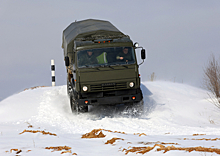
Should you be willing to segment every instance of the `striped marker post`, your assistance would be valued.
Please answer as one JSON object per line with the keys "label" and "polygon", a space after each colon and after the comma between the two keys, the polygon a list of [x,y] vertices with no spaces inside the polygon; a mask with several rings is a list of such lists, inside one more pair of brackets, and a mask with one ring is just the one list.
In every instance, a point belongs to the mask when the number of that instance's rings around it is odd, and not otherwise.
{"label": "striped marker post", "polygon": [[51,68],[52,82],[52,86],[55,86],[55,67],[54,60],[51,60]]}

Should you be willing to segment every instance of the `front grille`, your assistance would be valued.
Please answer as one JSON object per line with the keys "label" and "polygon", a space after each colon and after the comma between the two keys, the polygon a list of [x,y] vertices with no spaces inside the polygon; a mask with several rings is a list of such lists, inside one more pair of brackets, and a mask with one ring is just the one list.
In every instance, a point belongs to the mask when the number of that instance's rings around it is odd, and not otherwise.
{"label": "front grille", "polygon": [[103,84],[91,85],[90,87],[90,91],[106,91],[113,90],[122,89],[126,89],[127,87],[127,82],[122,82],[118,83],[109,83]]}

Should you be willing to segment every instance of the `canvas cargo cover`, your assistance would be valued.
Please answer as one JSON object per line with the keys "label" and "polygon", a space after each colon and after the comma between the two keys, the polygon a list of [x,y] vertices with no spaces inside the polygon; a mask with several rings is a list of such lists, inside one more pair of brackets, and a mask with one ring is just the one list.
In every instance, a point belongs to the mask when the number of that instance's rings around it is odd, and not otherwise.
{"label": "canvas cargo cover", "polygon": [[123,33],[119,31],[116,27],[109,22],[107,21],[91,19],[86,19],[88,20],[79,21],[71,23],[63,32],[62,49],[63,47],[65,55],[67,55],[67,52],[71,52],[73,48],[73,41],[78,38],[85,38],[90,37],[93,35],[111,35],[109,36],[116,35],[124,35]]}

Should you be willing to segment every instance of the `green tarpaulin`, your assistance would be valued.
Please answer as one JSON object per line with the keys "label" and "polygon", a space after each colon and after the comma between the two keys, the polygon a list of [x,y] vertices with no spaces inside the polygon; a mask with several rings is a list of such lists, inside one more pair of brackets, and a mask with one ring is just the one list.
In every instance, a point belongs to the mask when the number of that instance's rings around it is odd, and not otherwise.
{"label": "green tarpaulin", "polygon": [[91,37],[95,35],[106,36],[110,35],[108,36],[124,35],[123,33],[118,30],[115,26],[110,23],[111,22],[100,20],[89,19],[81,21],[71,23],[63,32],[62,48],[64,48],[65,55],[68,53],[66,52],[71,52],[73,48],[73,41],[78,38],[86,38]]}

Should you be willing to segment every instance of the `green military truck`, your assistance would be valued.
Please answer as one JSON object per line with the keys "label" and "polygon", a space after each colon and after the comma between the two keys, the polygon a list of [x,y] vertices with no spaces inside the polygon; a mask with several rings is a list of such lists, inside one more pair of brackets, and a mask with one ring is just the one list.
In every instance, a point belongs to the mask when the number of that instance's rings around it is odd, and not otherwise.
{"label": "green military truck", "polygon": [[140,87],[140,76],[136,57],[135,53],[135,49],[142,48],[141,53],[141,57],[144,62],[145,56],[145,51],[142,47],[138,47],[137,43],[133,44],[133,43],[129,36],[122,33],[113,25],[110,22],[101,20],[87,19],[89,20],[77,21],[72,23],[63,31],[62,46],[64,53],[64,58],[67,71],[67,91],[70,98],[70,104],[73,112],[88,112],[88,105],[115,105],[119,104],[132,105],[136,105],[142,103],[143,96]]}

